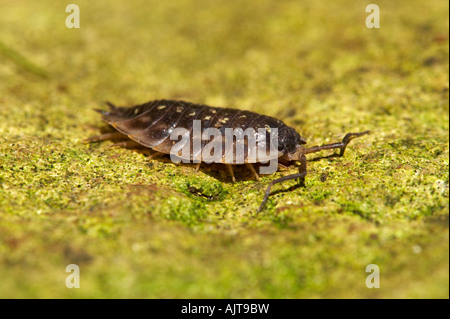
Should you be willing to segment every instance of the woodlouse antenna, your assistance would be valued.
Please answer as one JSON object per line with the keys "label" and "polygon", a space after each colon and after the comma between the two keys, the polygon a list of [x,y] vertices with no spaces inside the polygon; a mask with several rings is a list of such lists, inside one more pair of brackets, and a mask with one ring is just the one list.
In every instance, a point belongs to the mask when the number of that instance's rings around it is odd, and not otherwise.
{"label": "woodlouse antenna", "polygon": [[306,148],[304,154],[308,154],[318,152],[322,150],[333,149],[335,149],[340,148],[340,153],[336,155],[340,157],[343,156],[346,148],[349,142],[353,139],[370,133],[370,131],[363,131],[365,132],[355,133],[350,133],[346,134],[342,141],[342,142],[327,144],[319,146],[315,146],[310,148]]}

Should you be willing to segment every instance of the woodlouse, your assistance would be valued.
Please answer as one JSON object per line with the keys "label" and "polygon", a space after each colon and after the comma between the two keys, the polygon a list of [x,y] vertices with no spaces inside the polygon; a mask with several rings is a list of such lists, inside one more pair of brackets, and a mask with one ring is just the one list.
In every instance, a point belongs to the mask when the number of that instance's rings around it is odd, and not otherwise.
{"label": "woodlouse", "polygon": [[[158,153],[170,154],[174,141],[168,137],[175,128],[180,127],[192,131],[193,120],[202,120],[202,130],[213,127],[217,128],[223,133],[225,128],[240,128],[244,130],[252,127],[256,133],[260,127],[270,130],[274,128],[278,129],[278,159],[282,162],[300,162],[299,173],[289,175],[273,180],[268,186],[258,212],[262,210],[269,196],[271,188],[275,184],[294,179],[299,179],[303,184],[307,171],[306,166],[307,160],[305,155],[329,149],[340,149],[339,153],[333,156],[343,156],[347,145],[352,139],[370,132],[347,133],[341,142],[305,148],[306,140],[292,128],[276,118],[248,111],[229,108],[222,108],[174,100],[155,100],[146,103],[130,107],[118,107],[107,101],[110,111],[96,110],[103,115],[103,119],[117,130],[117,133],[104,134],[90,139],[88,141],[99,141],[114,138],[120,136],[128,136],[131,140],[114,145],[119,146],[129,146],[133,144],[150,148]],[[258,179],[258,175],[247,155],[249,150],[245,149],[244,162]],[[226,165],[234,182],[235,180],[232,167],[235,163],[226,161],[223,157],[222,163]]]}

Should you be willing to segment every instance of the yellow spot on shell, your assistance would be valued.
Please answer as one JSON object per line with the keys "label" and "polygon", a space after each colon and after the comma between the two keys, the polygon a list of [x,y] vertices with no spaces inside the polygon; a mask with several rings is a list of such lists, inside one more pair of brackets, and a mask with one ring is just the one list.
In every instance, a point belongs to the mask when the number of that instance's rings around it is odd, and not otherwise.
{"label": "yellow spot on shell", "polygon": [[178,107],[176,108],[176,112],[179,112],[177,113],[182,112],[183,108],[184,107]]}
{"label": "yellow spot on shell", "polygon": [[166,106],[164,105],[160,105],[162,106],[158,106],[157,109],[160,110],[166,108]]}
{"label": "yellow spot on shell", "polygon": [[196,114],[196,113],[194,112],[196,111],[192,112],[189,114],[187,115],[192,116]]}
{"label": "yellow spot on shell", "polygon": [[207,116],[203,119],[208,120],[212,119],[211,118],[211,116]]}

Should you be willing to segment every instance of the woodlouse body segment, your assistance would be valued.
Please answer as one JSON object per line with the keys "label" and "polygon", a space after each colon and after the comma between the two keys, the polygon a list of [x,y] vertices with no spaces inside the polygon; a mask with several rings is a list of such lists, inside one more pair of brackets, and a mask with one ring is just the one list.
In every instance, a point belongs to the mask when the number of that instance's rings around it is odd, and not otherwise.
{"label": "woodlouse body segment", "polygon": [[[226,129],[241,129],[245,131],[250,128],[256,133],[260,128],[269,133],[273,127],[278,130],[278,152],[275,157],[285,156],[289,153],[295,152],[297,145],[307,143],[294,129],[289,127],[279,120],[272,117],[258,114],[253,112],[234,109],[213,107],[181,101],[167,100],[157,100],[129,108],[117,107],[109,103],[110,111],[99,111],[103,115],[103,119],[119,131],[138,143],[161,153],[170,154],[174,142],[169,137],[175,128],[183,128],[189,130],[189,138],[193,139],[194,120],[201,121],[201,130],[202,134],[209,128],[217,128],[223,136]],[[260,161],[248,159],[249,150],[248,144],[244,143],[244,157],[245,163],[256,163]],[[196,159],[202,160],[201,155],[193,150],[191,160]],[[208,141],[202,139],[200,151],[203,150]],[[222,164],[237,164],[227,161],[223,156]],[[269,152],[269,142],[265,152]],[[233,150],[237,145],[233,141]]]}
{"label": "woodlouse body segment", "polygon": [[[282,177],[272,181],[268,187],[263,201],[258,211],[262,210],[269,196],[271,187],[276,184],[293,179],[305,180],[306,172],[306,154],[314,153],[325,149],[340,149],[338,156],[342,156],[349,141],[354,138],[369,133],[368,131],[360,133],[348,133],[341,142],[307,148],[303,146],[307,141],[292,128],[275,118],[248,111],[229,108],[222,108],[174,100],[155,100],[146,103],[130,107],[118,107],[108,102],[109,111],[97,110],[103,115],[103,119],[121,133],[131,139],[130,143],[134,143],[164,154],[171,154],[173,148],[177,141],[173,139],[172,133],[177,129],[182,128],[189,142],[189,158],[182,158],[198,163],[197,170],[202,162],[209,163],[204,152],[207,148],[208,140],[195,141],[196,122],[201,122],[201,137],[205,136],[209,128],[213,128],[219,131],[221,136],[226,136],[229,129],[250,132],[243,144],[243,160],[239,162],[234,161],[238,156],[236,149],[238,148],[237,139],[227,139],[234,153],[229,157],[225,156],[219,157],[219,162],[226,165],[234,182],[235,180],[232,165],[241,164],[246,164],[258,180],[259,177],[251,163],[259,163],[264,159],[268,160],[279,159],[285,162],[300,161],[299,173]],[[262,144],[263,156],[253,157],[255,145],[249,142],[255,136]],[[110,133],[89,140],[103,140],[112,138]],[[225,154],[226,142],[218,145]],[[276,132],[275,139],[271,139],[272,132]],[[197,143],[201,143],[198,149],[193,146]],[[127,142],[123,142],[115,145],[120,146]],[[271,153],[274,147],[276,152]]]}

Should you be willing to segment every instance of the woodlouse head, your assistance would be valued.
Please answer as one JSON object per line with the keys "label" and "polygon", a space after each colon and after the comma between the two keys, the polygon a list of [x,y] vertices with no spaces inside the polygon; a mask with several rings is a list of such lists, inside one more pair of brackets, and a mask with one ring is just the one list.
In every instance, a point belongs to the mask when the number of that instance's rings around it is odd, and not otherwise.
{"label": "woodlouse head", "polygon": [[282,153],[285,160],[292,161],[298,161],[303,153],[304,147],[301,145],[306,144],[306,139],[300,136],[293,128],[287,126],[279,130],[278,145],[278,150]]}
{"label": "woodlouse head", "polygon": [[300,144],[296,146],[296,150],[294,152],[290,153],[287,153],[284,157],[283,155],[283,159],[290,161],[300,161],[301,157],[305,154],[305,148],[301,145]]}

